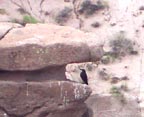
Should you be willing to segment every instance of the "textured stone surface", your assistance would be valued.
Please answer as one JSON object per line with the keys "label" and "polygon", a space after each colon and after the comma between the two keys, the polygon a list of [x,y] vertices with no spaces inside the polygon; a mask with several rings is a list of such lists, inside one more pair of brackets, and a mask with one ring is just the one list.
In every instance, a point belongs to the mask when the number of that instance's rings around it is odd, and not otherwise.
{"label": "textured stone surface", "polygon": [[[142,47],[140,51],[144,52],[143,51],[143,47],[144,41],[143,36],[144,38],[143,27],[143,11],[139,10],[142,5],[143,1],[144,0],[116,0],[114,1],[110,0],[106,0],[106,4],[108,4],[109,8],[102,11],[96,13],[89,17],[83,17],[83,15],[77,14],[77,11],[81,5],[84,0],[41,0],[37,1],[33,0],[0,0],[0,8],[5,8],[8,13],[4,15],[0,15],[0,21],[4,21],[3,17],[7,17],[7,15],[9,19],[9,16],[15,18],[23,17],[23,13],[21,16],[20,13],[16,10],[20,7],[9,1],[14,1],[20,5],[24,4],[23,5],[22,7],[27,10],[30,14],[36,18],[40,19],[43,21],[56,23],[54,22],[55,16],[55,12],[60,12],[64,7],[68,7],[71,8],[71,4],[73,3],[74,7],[72,14],[75,10],[75,15],[77,15],[76,20],[79,20],[80,26],[79,24],[79,29],[81,29],[87,31],[93,31],[98,37],[97,39],[102,40],[100,39],[105,39],[105,41],[109,41],[114,34],[120,31],[125,31],[128,36],[129,39],[135,40],[141,43]],[[142,74],[142,70],[139,69],[141,65],[139,65],[139,56],[136,60],[128,61],[124,62],[125,65],[133,63],[132,68],[128,67],[128,69],[130,68],[131,70],[123,70],[127,72],[130,77],[130,84],[135,87],[133,87],[134,91],[132,94],[132,96],[137,97],[135,98],[139,97],[139,87],[138,85],[141,85],[141,90],[140,92],[143,93],[143,84],[141,76],[139,73]],[[103,83],[104,85],[100,86],[96,84],[102,84],[102,82],[100,82],[96,81],[96,82],[92,81],[92,82],[96,87],[92,88],[94,89],[96,93],[101,92],[101,90],[108,89],[107,84]],[[74,18],[76,17],[72,15],[71,16],[67,23],[66,21],[64,25],[68,25],[70,26],[77,27],[77,23]],[[120,68],[116,64],[116,67],[113,67],[112,71],[114,71],[114,73],[121,72],[121,65]],[[96,22],[100,22],[100,27],[96,28],[91,26],[91,25]],[[130,91],[130,95],[128,91],[128,95],[131,97],[131,93]],[[94,2],[98,0],[96,0],[89,0]],[[131,59],[133,57],[131,57],[127,59]],[[136,61],[138,64],[134,64]],[[119,74],[123,75],[123,72]],[[141,100],[143,104],[143,99]],[[108,66],[105,67],[109,67],[109,64]],[[63,2],[66,1],[65,3]],[[117,24],[115,25],[112,24]],[[128,85],[129,87],[129,82]]]}
{"label": "textured stone surface", "polygon": [[[65,65],[69,63],[75,62],[79,62],[90,61],[91,57],[91,50],[93,50],[93,47],[89,46],[88,42],[84,41],[91,35],[85,35],[85,33],[81,31],[73,29],[73,28],[57,26],[56,25],[42,24],[35,24],[31,25],[27,25],[26,27],[22,28],[17,28],[10,31],[0,42],[0,69],[7,70],[34,70],[43,68],[51,66],[56,66]],[[101,55],[103,55],[98,52],[97,52],[93,54],[95,54],[96,61]],[[97,49],[101,49],[103,48],[99,48]]]}
{"label": "textured stone surface", "polygon": [[86,102],[87,106],[88,104],[89,111],[88,113],[89,117],[141,117],[141,114],[139,105],[136,101],[136,100],[125,98],[127,100],[124,102],[122,102],[120,97],[103,96],[93,95],[91,96],[90,96]]}
{"label": "textured stone surface", "polygon": [[23,27],[21,25],[13,23],[8,23],[4,22],[6,23],[0,23],[0,39],[4,38],[4,37],[8,32],[14,28],[18,28]]}
{"label": "textured stone surface", "polygon": [[[48,82],[41,82],[37,83],[33,82],[24,82],[20,83],[12,82],[6,82],[2,81],[4,82],[0,82],[0,110],[5,111],[2,113],[6,113],[8,116],[13,117],[17,116],[20,117],[58,117],[58,113],[61,116],[65,115],[64,117],[67,115],[74,115],[74,112],[79,113],[79,117],[83,114],[86,109],[86,107],[83,102],[87,99],[91,92],[91,90],[88,86],[74,83],[58,81]],[[47,115],[51,114],[50,115],[50,116]]]}

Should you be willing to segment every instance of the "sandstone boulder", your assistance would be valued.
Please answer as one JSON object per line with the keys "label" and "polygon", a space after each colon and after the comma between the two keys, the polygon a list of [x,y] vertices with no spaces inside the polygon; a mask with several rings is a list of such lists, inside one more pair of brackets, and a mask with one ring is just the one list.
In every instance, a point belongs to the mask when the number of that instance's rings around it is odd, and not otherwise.
{"label": "sandstone boulder", "polygon": [[[95,51],[95,53],[93,52],[94,57],[92,57],[94,61],[94,58],[96,58],[95,61],[103,55],[103,51],[101,55],[99,49],[103,50],[101,49],[103,48],[99,48],[98,49],[99,45],[96,45],[97,47],[98,48],[93,50],[93,46],[89,46],[88,42],[85,40],[88,40],[90,35],[85,35],[85,33],[81,31],[68,27],[57,26],[53,25],[45,24],[33,24],[29,25],[25,26],[27,27],[20,28],[16,28],[10,31],[0,42],[0,69],[5,70],[34,70],[41,69],[46,67],[57,66],[65,65],[69,63],[80,62],[90,61],[91,60],[91,51]],[[91,37],[91,39],[93,38],[95,37]]]}
{"label": "sandstone boulder", "polygon": [[71,115],[68,117],[73,117],[72,115],[78,115],[75,117],[79,117],[86,111],[86,107],[83,102],[87,99],[91,92],[91,90],[88,86],[79,84],[61,81],[45,82],[41,82],[37,83],[33,82],[24,82],[20,83],[12,82],[6,82],[2,81],[4,82],[0,82],[0,109],[1,113],[2,113],[9,117],[59,117],[67,117],[69,116],[67,115]]}

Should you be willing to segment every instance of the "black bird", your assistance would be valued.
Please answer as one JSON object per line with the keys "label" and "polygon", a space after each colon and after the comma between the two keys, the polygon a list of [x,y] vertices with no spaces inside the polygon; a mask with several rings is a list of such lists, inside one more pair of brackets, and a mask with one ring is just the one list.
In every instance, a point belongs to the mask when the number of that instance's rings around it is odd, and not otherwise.
{"label": "black bird", "polygon": [[88,80],[87,75],[85,69],[80,69],[81,71],[80,76],[84,83],[88,85]]}

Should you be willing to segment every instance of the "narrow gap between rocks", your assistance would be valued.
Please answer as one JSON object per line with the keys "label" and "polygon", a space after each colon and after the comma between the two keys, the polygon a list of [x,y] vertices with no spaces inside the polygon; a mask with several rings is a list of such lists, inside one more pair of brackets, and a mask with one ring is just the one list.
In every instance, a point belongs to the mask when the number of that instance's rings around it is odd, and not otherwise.
{"label": "narrow gap between rocks", "polygon": [[14,27],[11,28],[4,33],[0,38],[1,41],[13,28]]}
{"label": "narrow gap between rocks", "polygon": [[4,70],[0,70],[0,81],[15,81],[20,82],[29,81],[29,82],[33,81],[40,82],[53,80],[57,80],[64,81],[66,80],[65,73],[65,66],[59,66],[55,67],[45,68],[44,69],[29,71],[12,71]]}

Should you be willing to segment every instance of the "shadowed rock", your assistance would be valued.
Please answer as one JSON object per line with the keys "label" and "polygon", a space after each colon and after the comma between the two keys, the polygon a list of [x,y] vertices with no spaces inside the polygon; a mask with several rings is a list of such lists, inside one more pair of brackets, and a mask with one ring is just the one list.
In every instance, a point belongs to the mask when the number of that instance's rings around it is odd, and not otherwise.
{"label": "shadowed rock", "polygon": [[32,71],[7,71],[1,70],[0,73],[0,80],[5,81],[14,81],[18,82],[29,81],[34,81],[39,82],[43,81],[56,80],[63,81],[61,80],[65,81],[66,80],[65,73],[65,66],[59,66],[55,67],[52,67],[38,70]]}

